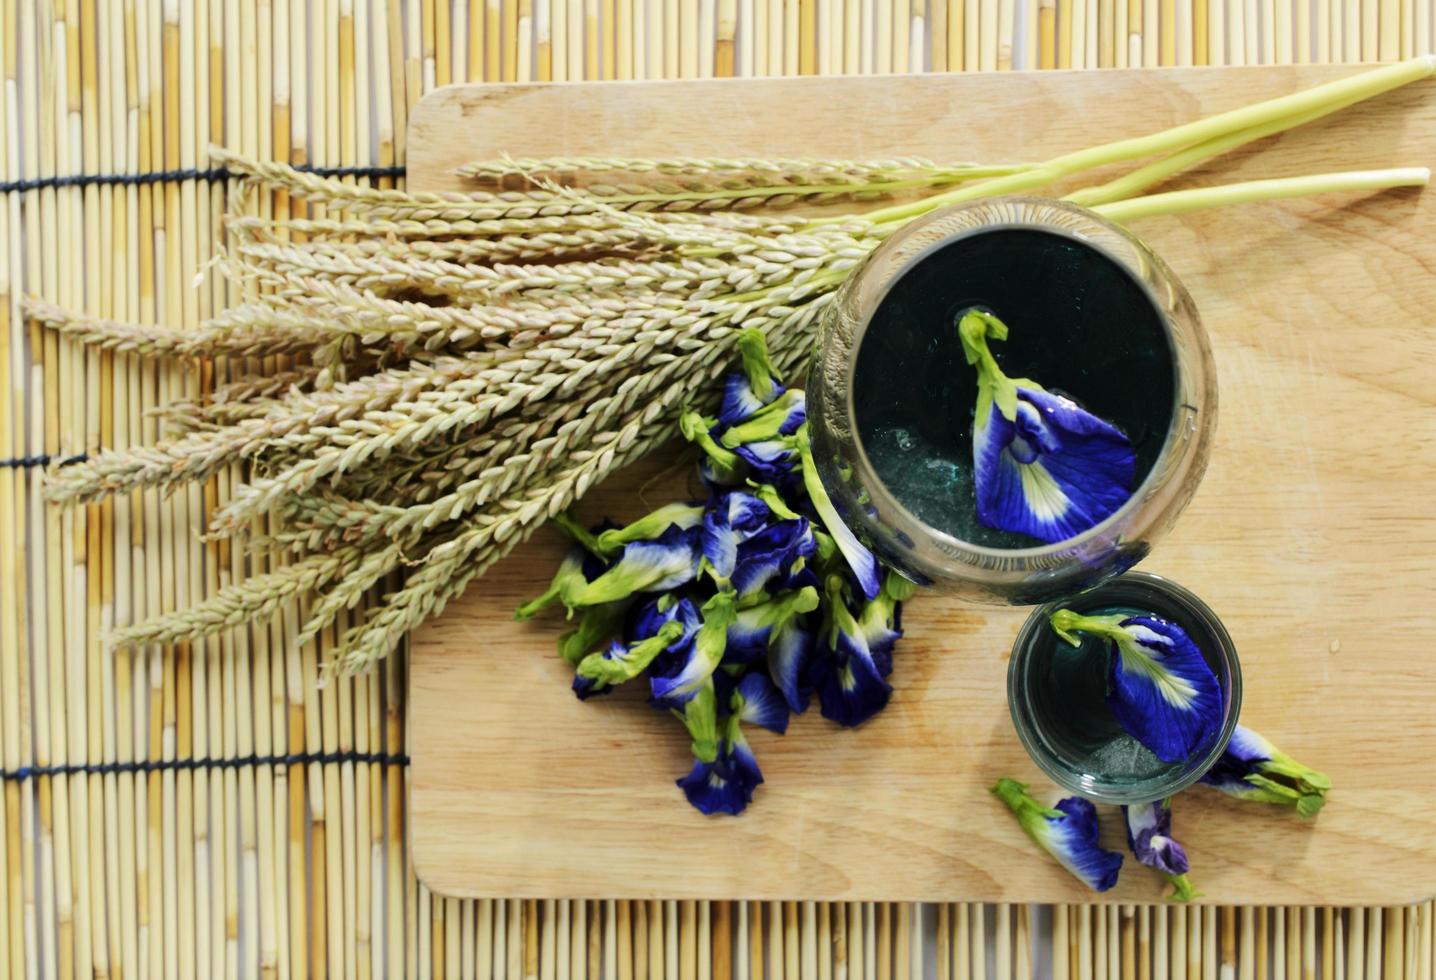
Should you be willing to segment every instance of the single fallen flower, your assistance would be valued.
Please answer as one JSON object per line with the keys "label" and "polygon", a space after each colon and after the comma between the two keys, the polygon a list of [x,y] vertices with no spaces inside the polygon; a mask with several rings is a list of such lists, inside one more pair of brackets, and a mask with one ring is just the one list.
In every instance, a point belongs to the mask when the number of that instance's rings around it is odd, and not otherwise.
{"label": "single fallen flower", "polygon": [[1214,766],[1201,778],[1201,782],[1239,799],[1294,807],[1301,818],[1311,817],[1321,809],[1333,784],[1329,777],[1302,764],[1284,753],[1260,734],[1238,724],[1225,751]]}
{"label": "single fallen flower", "polygon": [[1099,828],[1095,806],[1091,802],[1079,797],[1064,798],[1051,807],[1042,806],[1029,794],[1027,785],[1004,777],[990,791],[1007,805],[1025,833],[1072,874],[1093,890],[1104,893],[1116,884],[1123,860],[1122,854],[1103,849],[1099,842]]}
{"label": "single fallen flower", "polygon": [[1173,886],[1174,890],[1170,897],[1172,901],[1187,902],[1199,896],[1188,879],[1189,861],[1184,848],[1171,835],[1171,799],[1165,799],[1142,804],[1126,805],[1122,807],[1129,848],[1140,863],[1160,871]]}

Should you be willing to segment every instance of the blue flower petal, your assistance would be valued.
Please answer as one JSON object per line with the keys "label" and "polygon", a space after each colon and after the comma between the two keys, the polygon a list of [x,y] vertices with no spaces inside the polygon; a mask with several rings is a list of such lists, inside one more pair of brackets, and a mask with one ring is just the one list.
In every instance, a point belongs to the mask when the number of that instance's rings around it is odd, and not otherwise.
{"label": "blue flower petal", "polygon": [[736,617],[733,598],[729,593],[720,593],[707,600],[701,611],[703,621],[686,650],[682,663],[654,664],[650,671],[650,689],[653,700],[661,706],[682,707],[703,687],[709,683],[722,658],[726,644],[727,631]]}
{"label": "blue flower petal", "polygon": [[797,464],[798,455],[787,439],[774,439],[745,443],[735,448],[733,452],[749,466],[753,480],[782,486],[787,483]]}
{"label": "blue flower petal", "polygon": [[738,733],[725,741],[716,759],[712,763],[696,760],[688,775],[676,781],[689,802],[702,813],[709,815],[721,813],[736,815],[742,812],[751,801],[754,789],[764,781],[748,743]]}
{"label": "blue flower petal", "polygon": [[704,556],[720,579],[730,578],[736,565],[738,546],[764,529],[773,517],[771,510],[761,499],[746,492],[732,491],[717,494],[704,514],[701,545]]}
{"label": "blue flower petal", "polygon": [[794,618],[778,629],[771,639],[769,650],[769,672],[792,712],[800,715],[808,706],[810,685],[808,678],[809,663],[815,646],[815,636],[800,618]]}
{"label": "blue flower petal", "polygon": [[746,420],[765,406],[775,400],[784,393],[785,387],[770,378],[767,391],[755,392],[746,373],[736,372],[725,376],[723,394],[718,417],[718,428],[725,429]]}
{"label": "blue flower petal", "polygon": [[798,569],[800,563],[816,553],[816,544],[809,522],[800,518],[796,520],[776,522],[739,546],[735,567],[730,579],[731,585],[741,599],[748,599],[759,594],[772,583],[780,582]]}
{"label": "blue flower petal", "polygon": [[769,678],[761,673],[755,672],[747,675],[739,682],[734,697],[734,712],[741,722],[755,724],[780,734],[786,732],[789,711],[785,700]]}
{"label": "blue flower petal", "polygon": [[1130,498],[1136,457],[1124,433],[1063,397],[1044,392],[1040,387],[1018,384],[1015,418],[1007,419],[996,402],[991,403],[986,420],[979,420],[974,432],[974,474],[978,519],[987,526],[1026,534],[1048,543],[1070,539],[1106,519]]}
{"label": "blue flower petal", "polygon": [[1123,859],[1121,854],[1101,849],[1099,842],[1099,829],[1095,807],[1091,802],[1079,797],[1069,797],[1059,801],[1055,807],[1064,816],[1046,819],[1046,834],[1049,850],[1060,863],[1095,891],[1104,892],[1116,884]]}
{"label": "blue flower petal", "polygon": [[760,605],[738,611],[734,623],[728,628],[727,645],[723,659],[724,664],[746,665],[763,656],[768,650],[774,626],[771,620],[766,616],[764,606]]}
{"label": "blue flower petal", "polygon": [[1091,802],[1078,797],[1065,798],[1050,809],[1038,803],[1029,793],[1026,785],[1004,777],[991,789],[1013,812],[1023,830],[1070,872],[1096,891],[1104,892],[1116,884],[1123,859],[1122,854],[1101,849],[1096,809]]}
{"label": "blue flower petal", "polygon": [[675,598],[669,594],[652,599],[640,606],[634,615],[627,633],[631,642],[655,636],[666,623],[677,621],[685,625],[681,640],[671,645],[670,649],[679,649],[689,643],[701,624],[698,607],[687,597]]}
{"label": "blue flower petal", "polygon": [[1183,875],[1190,870],[1188,858],[1183,848],[1171,835],[1171,814],[1170,801],[1160,800],[1149,803],[1123,807],[1129,848],[1141,863],[1170,875]]}
{"label": "blue flower petal", "polygon": [[1117,641],[1117,654],[1110,662],[1108,703],[1121,727],[1165,762],[1185,761],[1201,750],[1221,728],[1222,691],[1215,675],[1196,645],[1178,625],[1151,617],[1132,617],[1121,621],[1120,628],[1128,639]]}
{"label": "blue flower petal", "polygon": [[810,679],[818,696],[823,716],[845,727],[857,726],[880,712],[890,700],[892,688],[883,678],[871,657],[826,655],[820,650],[811,662]]}

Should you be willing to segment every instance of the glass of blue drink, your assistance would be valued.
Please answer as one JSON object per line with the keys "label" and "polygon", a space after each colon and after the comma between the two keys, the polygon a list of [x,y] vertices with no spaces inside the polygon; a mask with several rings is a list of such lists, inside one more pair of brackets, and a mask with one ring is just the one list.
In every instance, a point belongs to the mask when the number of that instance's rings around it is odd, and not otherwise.
{"label": "glass of blue drink", "polygon": [[[1045,199],[1009,198],[943,209],[912,222],[875,249],[845,283],[824,315],[807,384],[808,416],[818,475],[846,521],[876,552],[915,581],[980,601],[1034,605],[1096,586],[1139,561],[1188,503],[1204,472],[1215,422],[1216,385],[1208,342],[1190,297],[1163,262],[1127,231],[1080,207]],[[1121,493],[1085,524],[1062,524],[1044,537],[997,522],[981,508],[984,392],[1010,393],[1009,377],[1042,393],[1017,408],[1041,426],[1046,405],[1068,405],[1101,420],[1126,441]],[[1067,504],[1045,472],[1022,474],[1020,489],[1039,518],[1058,514]],[[986,337],[960,336],[971,314],[991,322]],[[1007,461],[1036,451],[1019,437],[1009,444]],[[1005,407],[1020,429],[1025,416]]]}
{"label": "glass of blue drink", "polygon": [[[1240,666],[1232,640],[1218,618],[1204,602],[1180,585],[1154,575],[1132,571],[1091,591],[1037,608],[1019,633],[1008,666],[1008,702],[1014,725],[1030,757],[1059,786],[1099,803],[1132,804],[1167,798],[1196,781],[1216,763],[1233,734],[1239,714],[1242,690]],[[1196,647],[1215,685],[1208,693],[1213,707],[1192,730],[1190,741],[1178,751],[1163,751],[1164,759],[1136,737],[1116,700],[1119,672],[1141,665],[1122,664],[1123,651],[1099,629],[1059,631],[1064,622],[1136,624],[1138,631],[1157,623],[1176,628]],[[1169,673],[1167,683],[1185,687],[1190,671]]]}

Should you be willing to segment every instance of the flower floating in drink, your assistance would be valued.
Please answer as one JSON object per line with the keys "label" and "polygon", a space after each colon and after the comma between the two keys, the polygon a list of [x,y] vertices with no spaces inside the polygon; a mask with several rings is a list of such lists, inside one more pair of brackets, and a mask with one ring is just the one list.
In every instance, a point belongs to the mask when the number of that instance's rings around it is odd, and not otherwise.
{"label": "flower floating in drink", "polygon": [[1029,535],[1049,544],[1077,536],[1115,513],[1130,497],[1136,458],[1130,440],[1117,427],[1083,409],[1070,398],[1049,392],[1034,380],[1009,378],[996,362],[987,341],[1007,339],[1009,327],[990,312],[972,310],[960,318],[958,329],[966,358],[977,372],[978,395],[973,427],[973,466],[977,519],[990,528]]}

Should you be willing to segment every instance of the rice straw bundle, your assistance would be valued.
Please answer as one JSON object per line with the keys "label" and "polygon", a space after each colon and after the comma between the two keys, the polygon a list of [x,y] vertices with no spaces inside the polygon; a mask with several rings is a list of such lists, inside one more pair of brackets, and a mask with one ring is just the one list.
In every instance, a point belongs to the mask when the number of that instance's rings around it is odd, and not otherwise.
{"label": "rice straw bundle", "polygon": [[[54,470],[47,490],[53,500],[87,504],[119,491],[203,481],[244,460],[250,473],[208,517],[212,536],[246,535],[259,554],[290,559],[224,586],[211,598],[114,631],[116,641],[143,646],[199,638],[314,595],[298,639],[307,643],[401,570],[404,584],[345,635],[336,663],[346,673],[368,668],[517,544],[611,473],[669,439],[680,408],[710,409],[742,328],[762,329],[779,371],[798,372],[807,355],[812,326],[848,272],[895,229],[937,207],[1008,193],[1029,193],[1111,164],[1150,160],[1126,175],[1070,195],[1118,221],[1227,203],[1425,183],[1424,168],[1312,176],[1142,196],[1148,189],[1218,154],[1432,74],[1430,58],[1395,65],[1175,128],[1026,165],[941,165],[915,159],[877,161],[564,159],[486,161],[464,168],[473,193],[429,194],[370,188],[216,150],[210,157],[242,178],[226,214],[231,240],[216,267],[247,301],[184,331],[115,322],[32,301],[28,315],[92,349],[227,365],[229,378],[203,394],[193,384],[173,386],[166,438]],[[295,215],[255,213],[250,192],[257,186],[283,192]],[[844,213],[816,219],[794,212],[793,205],[849,203]]]}

